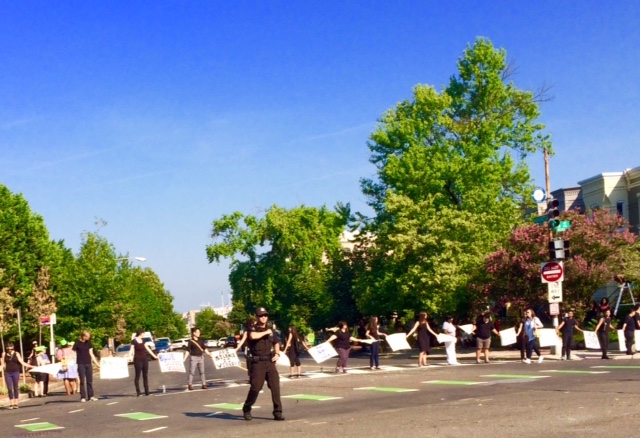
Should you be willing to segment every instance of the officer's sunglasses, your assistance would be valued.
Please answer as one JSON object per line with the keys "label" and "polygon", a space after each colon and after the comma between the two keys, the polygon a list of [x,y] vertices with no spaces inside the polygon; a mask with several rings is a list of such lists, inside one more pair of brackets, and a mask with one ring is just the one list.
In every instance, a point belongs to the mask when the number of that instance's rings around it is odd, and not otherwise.
{"label": "officer's sunglasses", "polygon": [[268,317],[268,315],[266,314],[264,315],[260,315],[259,318],[266,317]]}

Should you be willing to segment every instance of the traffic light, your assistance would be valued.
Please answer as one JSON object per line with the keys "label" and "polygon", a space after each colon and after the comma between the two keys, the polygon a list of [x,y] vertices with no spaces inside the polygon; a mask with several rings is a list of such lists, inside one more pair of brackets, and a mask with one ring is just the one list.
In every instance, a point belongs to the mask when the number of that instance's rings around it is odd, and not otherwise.
{"label": "traffic light", "polygon": [[549,205],[549,211],[548,215],[549,219],[549,227],[553,229],[557,228],[560,224],[559,217],[560,213],[558,209],[559,205],[559,201],[557,199],[553,199]]}
{"label": "traffic light", "polygon": [[567,240],[559,239],[549,241],[549,260],[564,260],[570,258],[570,242]]}

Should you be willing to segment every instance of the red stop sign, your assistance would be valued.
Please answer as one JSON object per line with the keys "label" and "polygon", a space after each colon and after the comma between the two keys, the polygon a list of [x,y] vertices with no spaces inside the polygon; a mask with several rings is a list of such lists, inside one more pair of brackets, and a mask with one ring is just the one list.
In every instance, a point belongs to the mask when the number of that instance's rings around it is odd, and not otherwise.
{"label": "red stop sign", "polygon": [[563,281],[563,267],[562,262],[547,262],[541,264],[541,275],[543,283],[552,283],[560,281]]}

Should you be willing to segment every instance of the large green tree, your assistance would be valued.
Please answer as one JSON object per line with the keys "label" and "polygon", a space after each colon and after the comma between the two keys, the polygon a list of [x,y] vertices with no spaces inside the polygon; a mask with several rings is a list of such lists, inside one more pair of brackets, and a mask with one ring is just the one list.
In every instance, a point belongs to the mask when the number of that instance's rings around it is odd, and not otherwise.
{"label": "large green tree", "polygon": [[329,286],[332,273],[333,261],[343,257],[339,239],[348,219],[349,208],[340,206],[334,212],[324,208],[299,207],[288,210],[273,205],[262,218],[236,212],[214,221],[212,235],[214,242],[206,248],[209,262],[218,262],[225,257],[232,258],[232,270],[229,277],[232,290],[234,306],[241,305],[250,313],[258,306],[266,306],[280,326],[294,324],[302,328],[324,326],[331,314],[335,301]]}
{"label": "large green tree", "polygon": [[356,282],[358,305],[368,313],[388,313],[395,310],[408,314],[419,310],[448,311],[454,309],[456,293],[465,287],[471,274],[497,242],[503,242],[513,227],[521,221],[521,212],[531,190],[531,178],[523,157],[550,147],[542,125],[536,121],[540,113],[533,92],[521,90],[508,80],[509,70],[504,50],[495,48],[487,39],[479,38],[465,50],[458,63],[458,72],[441,91],[425,84],[414,87],[412,99],[401,102],[383,115],[370,138],[371,161],[377,168],[377,178],[362,180],[362,188],[375,212],[373,220],[366,220],[361,234],[366,268],[359,270]]}

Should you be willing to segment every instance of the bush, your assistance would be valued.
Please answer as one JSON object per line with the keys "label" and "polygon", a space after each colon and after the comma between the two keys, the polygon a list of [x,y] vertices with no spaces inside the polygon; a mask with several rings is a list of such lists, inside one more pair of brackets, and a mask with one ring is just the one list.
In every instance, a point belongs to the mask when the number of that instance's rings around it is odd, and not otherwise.
{"label": "bush", "polygon": [[31,389],[30,385],[26,384],[20,384],[19,387],[19,392],[22,393],[28,393],[32,390]]}

